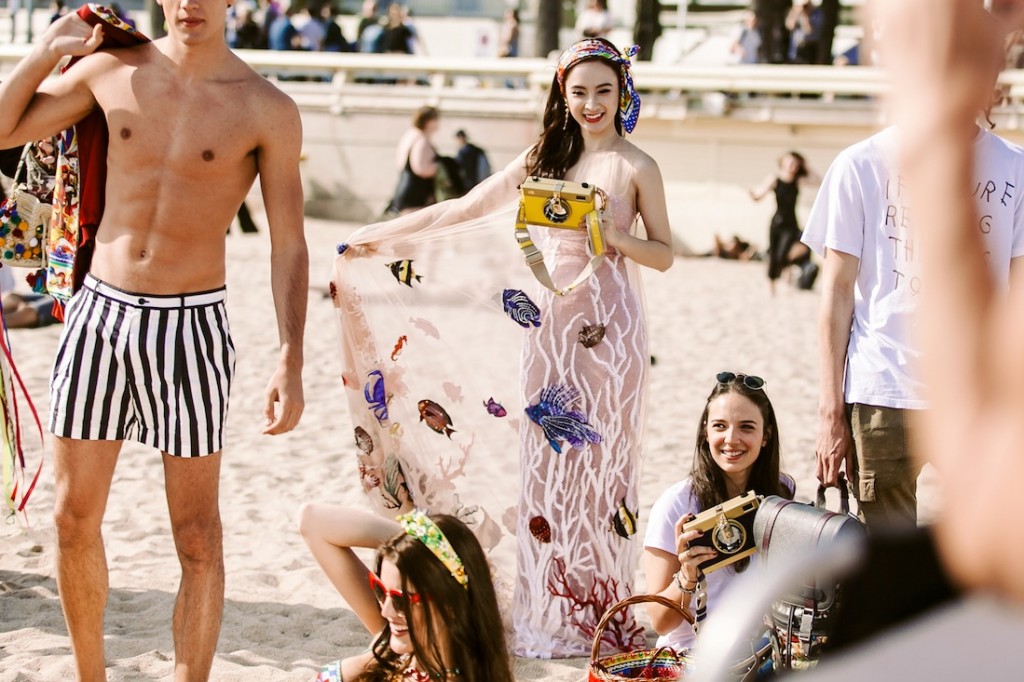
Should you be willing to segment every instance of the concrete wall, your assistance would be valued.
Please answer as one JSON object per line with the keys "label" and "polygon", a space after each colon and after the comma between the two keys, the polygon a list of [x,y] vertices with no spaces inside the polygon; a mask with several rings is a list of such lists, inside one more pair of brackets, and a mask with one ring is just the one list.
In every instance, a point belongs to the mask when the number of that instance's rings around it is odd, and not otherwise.
{"label": "concrete wall", "polygon": [[[867,126],[799,126],[737,121],[724,118],[692,118],[678,121],[643,119],[630,139],[658,161],[665,183],[671,221],[678,242],[693,251],[707,251],[714,233],[739,234],[759,245],[765,245],[768,222],[775,207],[770,197],[758,205],[747,196],[747,188],[760,182],[775,169],[778,157],[792,148],[804,153],[813,169],[822,174],[840,150],[872,132]],[[324,112],[303,112],[305,134],[303,171],[307,211],[310,216],[357,222],[371,222],[390,200],[398,175],[395,156],[396,142],[409,125],[408,114],[347,114],[339,116]],[[495,169],[505,166],[537,138],[539,123],[519,118],[443,116],[436,142],[441,154],[455,153],[454,131],[465,128],[473,141],[486,150]],[[801,198],[801,210],[806,213],[814,194],[806,191]]]}

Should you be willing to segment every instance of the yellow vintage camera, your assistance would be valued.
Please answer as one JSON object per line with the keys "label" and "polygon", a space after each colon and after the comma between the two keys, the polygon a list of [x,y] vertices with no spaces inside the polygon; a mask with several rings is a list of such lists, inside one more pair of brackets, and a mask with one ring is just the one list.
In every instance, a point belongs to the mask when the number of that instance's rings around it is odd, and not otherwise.
{"label": "yellow vintage camera", "polygon": [[[540,283],[558,295],[565,295],[573,290],[589,277],[601,263],[606,249],[597,202],[599,196],[604,203],[604,194],[593,185],[533,176],[529,178],[520,186],[521,196],[515,228],[515,233],[527,263]],[[548,227],[587,231],[591,260],[581,273],[569,284],[562,289],[555,285],[539,251],[534,244],[528,230],[528,226]]]}
{"label": "yellow vintage camera", "polygon": [[752,490],[743,495],[732,499],[711,509],[705,510],[683,526],[683,531],[698,530],[703,531],[703,535],[690,542],[690,546],[709,546],[717,552],[716,556],[700,564],[699,568],[707,573],[729,565],[754,553],[756,549],[753,531],[753,523],[760,502]]}
{"label": "yellow vintage camera", "polygon": [[533,176],[521,184],[523,221],[529,225],[570,229],[581,229],[582,219],[588,214],[596,210],[595,188],[591,185]]}

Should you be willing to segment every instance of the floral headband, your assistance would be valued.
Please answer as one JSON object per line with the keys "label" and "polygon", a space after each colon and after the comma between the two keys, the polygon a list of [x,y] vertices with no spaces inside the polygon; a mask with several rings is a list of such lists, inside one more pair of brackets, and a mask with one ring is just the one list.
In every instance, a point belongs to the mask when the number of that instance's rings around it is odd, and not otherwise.
{"label": "floral headband", "polygon": [[568,70],[585,59],[597,57],[619,64],[622,83],[619,108],[623,126],[627,133],[632,133],[638,119],[641,101],[634,87],[630,69],[630,59],[640,51],[639,45],[634,45],[619,53],[611,49],[606,42],[594,39],[585,39],[574,44],[564,51],[558,60],[557,69],[557,80],[563,95],[565,91],[565,75]]}
{"label": "floral headband", "polygon": [[423,511],[415,510],[409,513],[398,516],[397,520],[407,534],[421,541],[444,565],[455,580],[468,590],[468,580],[462,560],[458,556],[451,544],[439,527]]}

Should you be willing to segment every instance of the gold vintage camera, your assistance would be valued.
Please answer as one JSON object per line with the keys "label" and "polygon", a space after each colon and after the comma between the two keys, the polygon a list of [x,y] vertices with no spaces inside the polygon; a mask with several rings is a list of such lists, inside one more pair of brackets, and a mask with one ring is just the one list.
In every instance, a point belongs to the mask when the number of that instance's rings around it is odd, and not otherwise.
{"label": "gold vintage camera", "polygon": [[[520,187],[520,203],[515,226],[515,235],[527,263],[540,283],[557,295],[566,295],[585,281],[596,269],[603,259],[606,249],[597,202],[599,196],[605,204],[605,194],[593,185],[533,176],[527,179]],[[548,227],[587,231],[590,261],[571,283],[563,287],[556,286],[544,262],[544,256],[533,242],[527,226]]]}
{"label": "gold vintage camera", "polygon": [[579,183],[532,176],[521,185],[522,198],[521,202],[523,214],[522,221],[529,225],[580,230],[583,218],[596,210],[595,187],[586,183]]}
{"label": "gold vintage camera", "polygon": [[690,546],[708,546],[717,551],[716,556],[700,564],[699,568],[707,573],[729,565],[754,553],[756,549],[753,531],[754,518],[759,505],[758,499],[753,491],[748,491],[746,494],[732,499],[711,509],[705,510],[683,526],[683,531],[696,530],[703,530],[703,535],[690,542]]}

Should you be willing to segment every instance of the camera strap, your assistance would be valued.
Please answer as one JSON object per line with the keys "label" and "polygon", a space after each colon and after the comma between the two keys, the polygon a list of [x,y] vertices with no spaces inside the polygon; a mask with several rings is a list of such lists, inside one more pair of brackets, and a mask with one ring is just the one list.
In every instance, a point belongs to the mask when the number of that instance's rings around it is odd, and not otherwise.
{"label": "camera strap", "polygon": [[534,243],[527,226],[525,205],[521,202],[515,225],[515,236],[525,260],[538,282],[557,295],[564,296],[570,293],[594,273],[603,260],[606,249],[599,211],[595,210],[585,215],[588,235],[588,249],[591,257],[588,263],[570,284],[561,289],[555,285],[545,262],[543,254]]}
{"label": "camera strap", "polygon": [[695,636],[698,636],[702,622],[706,619],[707,609],[707,584],[705,574],[701,570],[696,586],[694,620],[692,624],[692,628]]}

